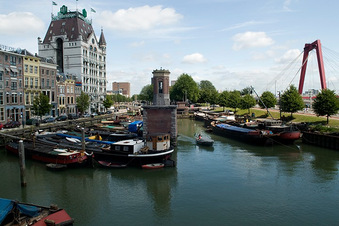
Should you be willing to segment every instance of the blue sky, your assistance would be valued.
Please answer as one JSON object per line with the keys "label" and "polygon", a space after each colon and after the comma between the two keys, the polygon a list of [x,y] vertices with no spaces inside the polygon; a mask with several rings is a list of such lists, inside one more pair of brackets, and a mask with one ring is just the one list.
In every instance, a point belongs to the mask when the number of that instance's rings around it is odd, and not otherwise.
{"label": "blue sky", "polygon": [[[329,89],[339,89],[339,83],[335,72],[336,54],[339,50],[338,42],[338,14],[339,2],[335,1],[295,0],[162,0],[114,0],[78,0],[54,0],[58,5],[52,7],[52,1],[31,0],[27,1],[14,0],[10,1],[0,0],[0,44],[37,52],[37,37],[44,37],[50,22],[51,12],[57,13],[62,5],[66,5],[72,10],[85,8],[93,22],[93,27],[98,37],[102,27],[107,43],[107,79],[110,84],[106,89],[110,90],[112,82],[131,82],[131,94],[138,94],[143,86],[150,84],[153,70],[162,68],[171,71],[170,79],[175,80],[183,73],[190,74],[197,83],[203,80],[210,80],[218,90],[239,90],[252,85],[259,93],[268,90],[274,93],[279,90],[285,90],[289,84],[298,85],[300,73],[301,59],[296,60],[303,50],[305,44],[320,39],[323,46],[325,69]],[[316,64],[315,54],[311,54],[304,89],[320,89],[319,77]],[[90,13],[92,7],[97,13]],[[329,51],[329,57],[324,53]]]}

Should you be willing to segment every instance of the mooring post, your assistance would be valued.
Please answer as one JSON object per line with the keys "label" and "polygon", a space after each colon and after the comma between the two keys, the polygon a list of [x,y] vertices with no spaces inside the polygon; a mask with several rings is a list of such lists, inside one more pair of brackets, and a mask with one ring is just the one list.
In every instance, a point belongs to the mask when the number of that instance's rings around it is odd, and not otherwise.
{"label": "mooring post", "polygon": [[82,143],[82,151],[85,152],[85,135],[84,128],[81,128],[82,136],[82,141],[81,139]]}
{"label": "mooring post", "polygon": [[26,186],[25,171],[25,154],[23,140],[20,140],[19,143],[19,158],[20,170],[21,186],[24,187]]}

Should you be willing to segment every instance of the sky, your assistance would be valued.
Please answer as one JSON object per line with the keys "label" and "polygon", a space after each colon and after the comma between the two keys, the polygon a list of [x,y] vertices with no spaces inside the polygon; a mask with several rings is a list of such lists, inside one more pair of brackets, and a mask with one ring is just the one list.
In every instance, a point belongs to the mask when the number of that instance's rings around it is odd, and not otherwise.
{"label": "sky", "polygon": [[[166,69],[170,71],[170,81],[175,80],[184,73],[189,75],[197,82],[208,80],[220,91],[229,90],[239,90],[251,86],[260,94],[267,90],[275,93],[286,90],[291,83],[298,87],[303,50],[305,43],[311,43],[318,39],[322,44],[328,89],[339,90],[339,76],[336,76],[339,47],[337,43],[339,33],[337,12],[339,1],[293,0],[139,0],[53,0],[58,6],[53,6],[51,1],[31,0],[27,1],[11,0],[0,0],[0,44],[16,48],[26,49],[33,53],[38,53],[37,37],[44,37],[51,21],[51,13],[56,14],[64,4],[71,10],[79,10],[86,9],[96,35],[99,39],[101,29],[103,29],[107,44],[107,90],[112,90],[112,82],[131,82],[131,95],[140,93],[142,87],[151,83],[152,71],[156,69]],[[304,89],[321,89],[315,52],[312,50],[308,63]]]}

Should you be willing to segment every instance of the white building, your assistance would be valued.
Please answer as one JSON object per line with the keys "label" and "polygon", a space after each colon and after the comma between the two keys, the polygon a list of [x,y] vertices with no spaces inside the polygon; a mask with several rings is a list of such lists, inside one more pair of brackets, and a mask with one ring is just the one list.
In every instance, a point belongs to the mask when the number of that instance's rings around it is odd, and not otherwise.
{"label": "white building", "polygon": [[38,39],[39,55],[43,57],[52,59],[58,66],[58,71],[68,76],[76,77],[76,82],[81,82],[82,90],[90,96],[91,105],[90,106],[89,112],[101,111],[105,110],[102,104],[106,94],[106,43],[105,38],[102,30],[98,41],[93,29],[91,21],[87,19],[87,13],[84,8],[82,12],[76,11],[68,11],[66,6],[64,4],[60,9],[57,16],[52,16],[52,20],[43,40],[39,37]]}

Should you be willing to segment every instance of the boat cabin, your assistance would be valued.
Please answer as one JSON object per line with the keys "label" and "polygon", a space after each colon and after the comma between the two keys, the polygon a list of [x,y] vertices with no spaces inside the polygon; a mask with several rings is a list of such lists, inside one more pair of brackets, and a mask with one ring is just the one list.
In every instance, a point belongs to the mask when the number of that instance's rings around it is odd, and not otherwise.
{"label": "boat cabin", "polygon": [[128,140],[124,140],[116,142],[112,144],[111,145],[111,151],[116,152],[118,152],[128,154],[133,154],[137,153],[144,147],[144,143],[142,140],[136,139],[130,139]]}
{"label": "boat cabin", "polygon": [[158,134],[147,134],[146,137],[146,143],[149,150],[157,151],[161,151],[166,150],[170,148],[170,134],[166,133],[160,133]]}

